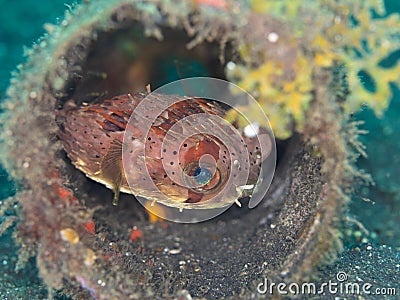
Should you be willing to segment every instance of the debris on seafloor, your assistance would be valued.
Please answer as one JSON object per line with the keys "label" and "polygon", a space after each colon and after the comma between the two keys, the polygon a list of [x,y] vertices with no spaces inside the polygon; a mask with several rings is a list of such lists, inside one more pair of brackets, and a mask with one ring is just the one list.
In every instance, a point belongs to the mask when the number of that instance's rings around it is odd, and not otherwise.
{"label": "debris on seafloor", "polygon": [[131,232],[129,240],[130,239],[131,241],[135,241],[142,238],[143,234],[141,230],[139,230],[135,225]]}
{"label": "debris on seafloor", "polygon": [[78,233],[74,230],[70,228],[65,228],[67,229],[62,229],[60,232],[61,239],[68,242],[73,245],[78,243],[79,241],[79,237]]}

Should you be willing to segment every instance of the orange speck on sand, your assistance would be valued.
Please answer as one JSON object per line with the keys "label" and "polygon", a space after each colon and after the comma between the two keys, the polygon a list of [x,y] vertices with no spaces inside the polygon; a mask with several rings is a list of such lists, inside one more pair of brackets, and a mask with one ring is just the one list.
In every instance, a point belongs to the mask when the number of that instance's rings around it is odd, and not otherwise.
{"label": "orange speck on sand", "polygon": [[92,222],[85,223],[84,226],[88,232],[92,233],[90,234],[95,234],[95,225],[94,221],[90,221]]}
{"label": "orange speck on sand", "polygon": [[154,214],[149,211],[148,212],[149,216],[149,220],[151,223],[162,222],[163,218],[160,217]]}
{"label": "orange speck on sand", "polygon": [[57,193],[61,198],[66,199],[70,197],[72,195],[71,191],[68,190],[62,187],[58,186],[56,187]]}
{"label": "orange speck on sand", "polygon": [[223,8],[223,9],[227,8],[227,4],[225,0],[195,0],[195,3],[199,5],[204,5],[211,6],[217,8]]}
{"label": "orange speck on sand", "polygon": [[[71,190],[63,186],[56,183],[55,182],[52,186],[54,187],[55,191],[59,197],[59,198],[69,202],[70,203],[77,203],[77,198],[76,198]],[[50,179],[51,178],[60,179],[60,181],[62,177],[61,176],[57,169],[51,169],[49,172]]]}
{"label": "orange speck on sand", "polygon": [[145,207],[149,215],[149,220],[151,223],[162,222],[164,218],[162,217],[166,215],[166,212],[162,205],[156,204],[158,203],[152,203],[151,201],[147,201],[149,202],[146,202]]}
{"label": "orange speck on sand", "polygon": [[133,241],[138,240],[136,239],[141,239],[143,235],[141,230],[140,230],[135,227],[134,227],[131,232],[130,236],[130,240]]}
{"label": "orange speck on sand", "polygon": [[77,199],[70,190],[61,186],[57,185],[53,186],[55,187],[56,192],[60,199],[61,199],[72,204],[76,204],[77,203]]}

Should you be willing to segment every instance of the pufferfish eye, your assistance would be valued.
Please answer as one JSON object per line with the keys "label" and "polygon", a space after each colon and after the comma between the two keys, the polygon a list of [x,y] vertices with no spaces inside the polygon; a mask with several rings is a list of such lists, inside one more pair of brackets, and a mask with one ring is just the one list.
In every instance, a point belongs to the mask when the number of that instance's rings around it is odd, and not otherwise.
{"label": "pufferfish eye", "polygon": [[195,179],[199,184],[204,185],[209,183],[213,176],[213,175],[210,170],[206,168],[199,167],[194,171],[194,175]]}
{"label": "pufferfish eye", "polygon": [[219,168],[211,164],[202,162],[200,166],[198,161],[188,163],[183,170],[183,177],[187,186],[196,192],[206,193],[214,190],[220,186],[221,180],[221,174]]}

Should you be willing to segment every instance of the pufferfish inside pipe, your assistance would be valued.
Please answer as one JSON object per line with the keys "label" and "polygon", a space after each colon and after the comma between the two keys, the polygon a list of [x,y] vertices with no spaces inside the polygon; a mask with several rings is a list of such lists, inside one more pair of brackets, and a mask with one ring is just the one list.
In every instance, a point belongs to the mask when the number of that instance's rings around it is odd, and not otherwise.
{"label": "pufferfish inside pipe", "polygon": [[[74,100],[67,101],[62,109],[57,112],[57,122],[60,126],[59,137],[72,164],[92,179],[105,185],[114,191],[113,205],[117,205],[120,191],[156,201],[170,207],[185,208],[215,208],[227,206],[252,193],[259,177],[261,161],[271,153],[272,139],[266,129],[255,124],[249,132],[249,127],[241,129],[223,119],[229,109],[219,102],[200,98],[158,94],[153,92],[149,94],[141,93],[134,93],[122,95],[90,104],[76,105]],[[140,105],[141,111],[136,110]]]}

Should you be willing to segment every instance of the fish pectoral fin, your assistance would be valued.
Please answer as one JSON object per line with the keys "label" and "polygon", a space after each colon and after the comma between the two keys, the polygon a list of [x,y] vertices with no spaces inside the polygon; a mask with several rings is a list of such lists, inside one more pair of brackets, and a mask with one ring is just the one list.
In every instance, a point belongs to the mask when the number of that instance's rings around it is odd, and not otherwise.
{"label": "fish pectoral fin", "polygon": [[114,191],[114,195],[112,203],[115,207],[116,206],[118,205],[120,190],[120,186],[115,186],[114,190],[112,191]]}
{"label": "fish pectoral fin", "polygon": [[111,142],[111,143],[107,153],[102,160],[100,165],[101,173],[102,178],[108,182],[109,182],[114,193],[113,204],[115,207],[118,203],[119,196],[123,178],[122,171],[122,142],[116,139]]}

